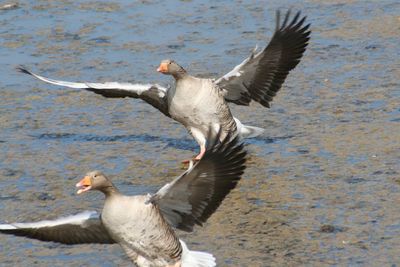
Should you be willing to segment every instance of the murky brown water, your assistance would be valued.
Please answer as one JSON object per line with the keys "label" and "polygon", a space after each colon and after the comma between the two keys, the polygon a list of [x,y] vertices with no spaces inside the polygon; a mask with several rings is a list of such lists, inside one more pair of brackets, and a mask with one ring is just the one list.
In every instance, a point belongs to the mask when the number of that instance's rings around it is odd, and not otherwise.
{"label": "murky brown water", "polygon": [[[127,99],[111,100],[86,92],[67,90],[44,84],[16,72],[13,68],[21,63],[47,76],[69,80],[112,80],[168,83],[169,79],[156,73],[155,68],[163,58],[173,58],[195,74],[203,76],[221,76],[246,57],[255,44],[264,45],[274,29],[274,13],[277,8],[291,7],[308,15],[313,31],[310,45],[301,63],[290,76],[269,111],[256,104],[249,108],[232,106],[234,114],[245,123],[268,129],[262,137],[248,140],[251,157],[248,168],[238,188],[231,194],[203,228],[197,228],[194,234],[180,234],[192,249],[213,252],[221,266],[398,266],[400,262],[400,104],[399,76],[400,4],[396,1],[327,1],[311,0],[300,3],[289,1],[170,1],[163,5],[150,1],[22,1],[16,9],[0,10],[0,56],[2,63],[0,85],[0,215],[1,221],[29,221],[71,214],[87,209],[98,209],[102,203],[102,195],[94,193],[76,197],[74,185],[85,172],[94,169],[104,170],[124,192],[131,194],[152,192],[181,172],[178,161],[193,154],[198,147],[182,127],[141,102]],[[0,266],[127,266],[129,262],[118,246],[86,245],[72,247],[0,235]]]}

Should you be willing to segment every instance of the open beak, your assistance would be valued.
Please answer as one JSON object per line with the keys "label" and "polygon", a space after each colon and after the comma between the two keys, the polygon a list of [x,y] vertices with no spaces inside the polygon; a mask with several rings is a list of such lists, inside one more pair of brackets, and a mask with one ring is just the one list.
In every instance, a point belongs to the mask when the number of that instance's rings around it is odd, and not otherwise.
{"label": "open beak", "polygon": [[80,189],[77,192],[77,194],[80,194],[84,192],[88,191],[92,188],[91,183],[91,178],[89,176],[85,176],[81,181],[76,184],[76,187]]}
{"label": "open beak", "polygon": [[157,71],[161,73],[165,73],[168,72],[168,63],[161,63],[159,67],[158,66]]}

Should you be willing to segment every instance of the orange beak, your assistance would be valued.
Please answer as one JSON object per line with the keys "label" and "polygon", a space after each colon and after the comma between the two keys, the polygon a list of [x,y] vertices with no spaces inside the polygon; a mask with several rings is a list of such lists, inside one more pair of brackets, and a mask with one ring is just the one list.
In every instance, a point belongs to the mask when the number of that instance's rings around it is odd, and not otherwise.
{"label": "orange beak", "polygon": [[89,176],[85,176],[81,181],[76,184],[76,187],[80,189],[77,192],[77,194],[80,194],[84,192],[88,191],[92,188],[91,179]]}
{"label": "orange beak", "polygon": [[158,66],[157,71],[161,73],[165,73],[168,72],[168,63],[161,63],[159,67]]}

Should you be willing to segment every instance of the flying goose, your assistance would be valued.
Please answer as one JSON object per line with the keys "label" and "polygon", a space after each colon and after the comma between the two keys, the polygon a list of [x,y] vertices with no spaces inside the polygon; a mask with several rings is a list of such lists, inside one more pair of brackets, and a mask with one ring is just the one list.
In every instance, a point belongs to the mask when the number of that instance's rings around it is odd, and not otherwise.
{"label": "flying goose", "polygon": [[175,80],[175,86],[164,87],[157,84],[145,84],[112,82],[100,83],[83,82],[81,83],[56,80],[37,75],[24,67],[18,67],[19,71],[33,76],[45,82],[66,87],[84,89],[109,98],[122,98],[126,97],[139,98],[156,108],[165,115],[183,124],[200,146],[200,152],[195,159],[200,159],[205,152],[208,125],[213,125],[216,131],[222,130],[221,138],[231,131],[237,131],[241,137],[254,137],[263,132],[262,128],[248,126],[241,124],[239,120],[232,116],[227,102],[232,102],[239,105],[249,105],[251,101],[255,101],[266,107],[270,107],[270,103],[283,84],[288,74],[299,62],[308,44],[310,32],[309,28],[310,24],[304,25],[306,17],[301,17],[298,11],[292,19],[290,9],[281,23],[280,11],[276,12],[276,28],[270,43],[262,50],[258,52],[254,49],[249,57],[225,75],[215,80],[198,78],[190,75],[180,66],[172,60],[163,60],[157,70],[164,74],[172,75]]}
{"label": "flying goose", "polygon": [[94,243],[109,244],[118,243],[132,261],[140,267],[144,266],[163,267],[167,266],[182,267],[208,267],[215,266],[215,258],[208,253],[189,250],[183,241],[177,237],[174,228],[189,232],[193,231],[194,225],[203,225],[219,206],[224,198],[237,184],[245,170],[246,154],[243,148],[243,144],[238,143],[239,138],[232,138],[228,136],[223,142],[216,145],[208,144],[204,156],[200,161],[192,162],[190,167],[181,175],[165,185],[155,194],[128,196],[122,194],[105,175],[98,171],[89,172],[77,185],[79,194],[93,190],[97,190],[105,194],[105,200],[101,215],[94,211],[85,211],[75,215],[57,219],[26,223],[0,224],[0,233],[27,237],[44,241],[51,241],[71,245],[75,244]]}

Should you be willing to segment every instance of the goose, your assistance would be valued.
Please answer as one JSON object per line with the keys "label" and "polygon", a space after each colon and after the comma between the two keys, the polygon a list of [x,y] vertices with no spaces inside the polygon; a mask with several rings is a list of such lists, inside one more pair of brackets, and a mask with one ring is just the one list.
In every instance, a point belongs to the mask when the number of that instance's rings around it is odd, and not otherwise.
{"label": "goose", "polygon": [[286,14],[282,23],[279,9],[276,14],[276,28],[270,43],[262,50],[257,53],[257,47],[251,52],[250,56],[226,74],[217,79],[200,78],[189,75],[187,71],[173,60],[163,60],[157,69],[160,73],[173,76],[175,80],[175,86],[164,87],[158,84],[148,84],[109,82],[102,83],[82,82],[69,82],[47,78],[34,73],[22,65],[18,70],[45,82],[65,87],[84,89],[109,98],[123,98],[128,97],[141,99],[153,106],[167,116],[182,124],[199,144],[200,152],[194,159],[199,160],[205,153],[207,130],[208,125],[213,125],[216,131],[223,130],[221,136],[222,140],[229,132],[238,132],[241,137],[248,138],[260,135],[265,130],[259,127],[248,126],[241,123],[237,118],[233,117],[227,102],[231,102],[240,105],[249,105],[253,100],[268,108],[273,98],[282,86],[290,70],[294,69],[300,61],[307,47],[311,31],[309,30],[310,24],[305,25],[306,16],[302,17],[298,11],[292,19],[290,9]]}
{"label": "goose", "polygon": [[140,267],[207,267],[216,266],[214,255],[205,252],[191,251],[183,241],[179,239],[174,228],[188,232],[192,232],[195,225],[202,226],[215,211],[229,192],[237,185],[245,169],[246,153],[238,137],[227,136],[224,141],[214,145],[209,142],[204,156],[198,161],[192,161],[188,169],[181,175],[165,185],[154,194],[128,196],[122,194],[104,174],[99,171],[93,171],[86,174],[76,185],[79,194],[94,190],[102,192],[105,196],[105,201],[101,214],[95,211],[85,211],[74,215],[51,220],[45,220],[34,222],[0,224],[0,233],[8,234],[46,241],[51,241],[70,245],[90,243],[111,244],[118,243],[130,259]]}

